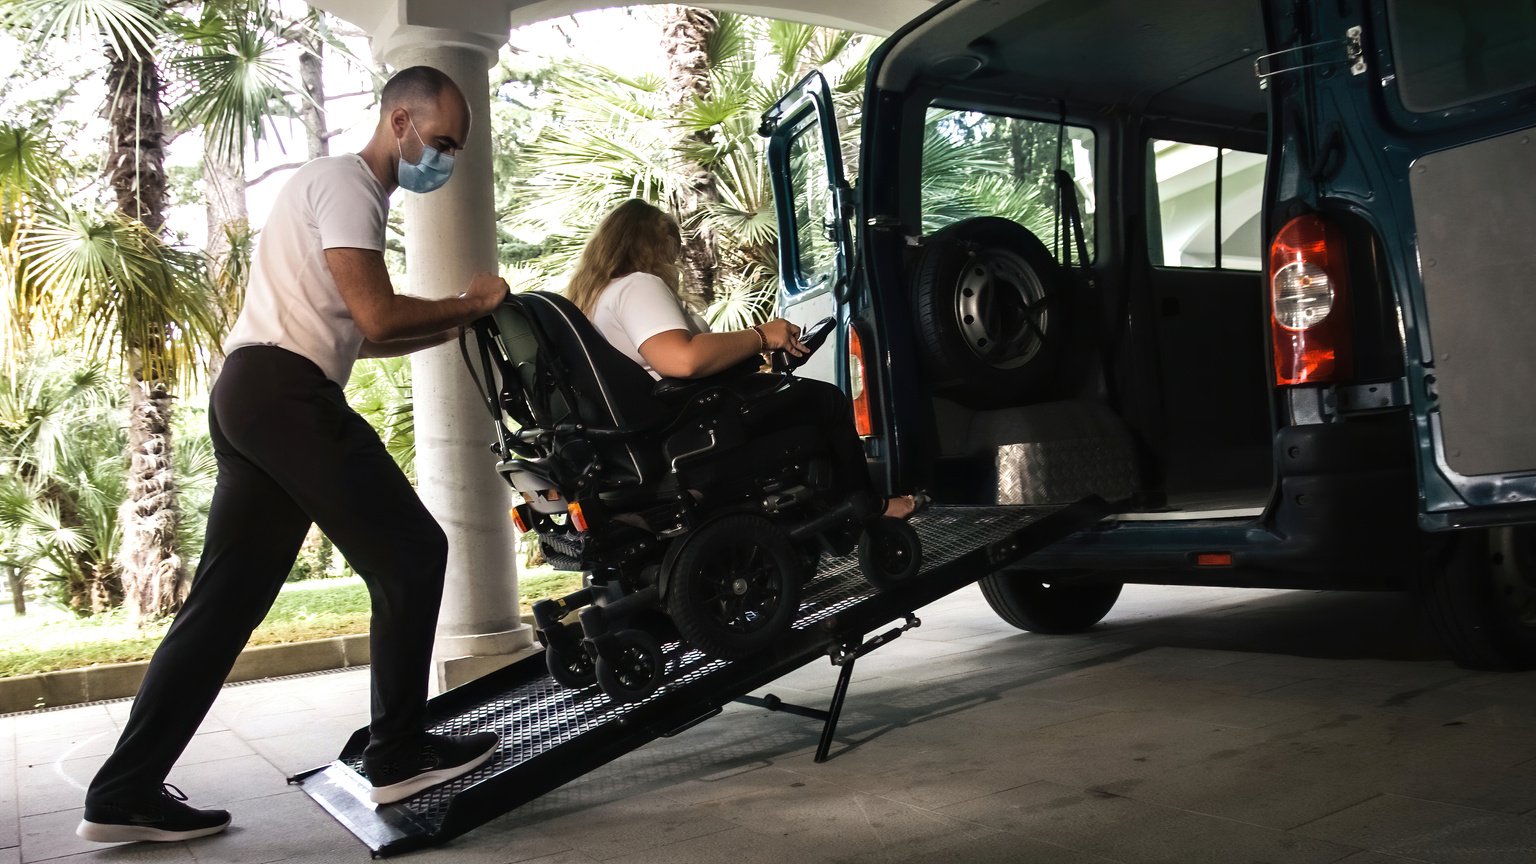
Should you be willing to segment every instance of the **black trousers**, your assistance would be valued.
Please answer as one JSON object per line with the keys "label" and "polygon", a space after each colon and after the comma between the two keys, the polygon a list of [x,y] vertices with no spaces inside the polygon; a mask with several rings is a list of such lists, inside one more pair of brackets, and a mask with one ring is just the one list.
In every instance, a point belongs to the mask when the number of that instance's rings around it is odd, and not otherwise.
{"label": "black trousers", "polygon": [[[853,492],[873,492],[865,454],[854,424],[851,401],[836,385],[813,379],[793,378],[784,389],[763,397],[752,406],[758,423],[770,428],[778,428],[794,420],[811,423],[819,428],[831,453],[840,488]],[[780,376],[759,373],[766,386],[775,386],[780,380]]]}
{"label": "black trousers", "polygon": [[365,581],[371,597],[372,697],[369,754],[380,756],[411,742],[423,728],[431,653],[446,564],[447,539],[371,427],[346,404],[342,390],[307,359],[277,347],[251,346],[231,352],[212,391],[209,424],[219,469],[202,556],[187,600],[151,661],[120,740],[87,791],[87,802],[130,804],[158,800],[160,786],[207,713],[237,657],[274,602],[312,522],[318,524]]}

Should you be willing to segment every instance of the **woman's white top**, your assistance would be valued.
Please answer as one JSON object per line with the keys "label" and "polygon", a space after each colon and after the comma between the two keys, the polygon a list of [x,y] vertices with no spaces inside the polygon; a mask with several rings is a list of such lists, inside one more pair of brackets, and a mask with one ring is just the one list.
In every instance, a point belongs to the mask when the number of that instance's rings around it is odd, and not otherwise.
{"label": "woman's white top", "polygon": [[649,273],[637,272],[614,279],[600,292],[590,315],[593,325],[618,350],[644,368],[654,379],[662,377],[645,360],[638,347],[654,336],[670,330],[684,330],[692,334],[710,332],[707,323],[700,317],[686,311],[679,299],[663,280]]}

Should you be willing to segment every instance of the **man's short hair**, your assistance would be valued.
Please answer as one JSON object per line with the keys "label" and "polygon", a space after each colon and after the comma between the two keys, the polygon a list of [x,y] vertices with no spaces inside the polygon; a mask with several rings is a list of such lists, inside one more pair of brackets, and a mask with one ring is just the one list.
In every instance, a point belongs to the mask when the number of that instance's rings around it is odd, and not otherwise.
{"label": "man's short hair", "polygon": [[433,105],[446,89],[458,93],[459,89],[450,77],[438,69],[427,66],[412,66],[395,73],[386,83],[381,93],[381,108],[387,112],[399,107],[409,107],[421,105]]}

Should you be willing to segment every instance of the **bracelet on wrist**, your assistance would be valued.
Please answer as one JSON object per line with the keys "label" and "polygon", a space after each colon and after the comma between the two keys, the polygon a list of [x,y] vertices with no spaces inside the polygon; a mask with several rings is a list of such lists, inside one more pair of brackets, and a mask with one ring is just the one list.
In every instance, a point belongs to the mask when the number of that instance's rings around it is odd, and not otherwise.
{"label": "bracelet on wrist", "polygon": [[768,341],[761,325],[754,324],[750,328],[757,336],[759,340],[759,353],[767,353],[769,349]]}

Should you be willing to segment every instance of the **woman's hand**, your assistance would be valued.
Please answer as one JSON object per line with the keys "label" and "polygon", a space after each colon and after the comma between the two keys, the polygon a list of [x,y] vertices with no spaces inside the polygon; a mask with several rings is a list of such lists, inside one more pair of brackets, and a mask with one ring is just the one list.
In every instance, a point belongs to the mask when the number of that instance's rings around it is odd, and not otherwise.
{"label": "woman's hand", "polygon": [[766,350],[771,351],[782,349],[795,356],[802,356],[807,353],[806,347],[799,341],[800,327],[782,318],[775,318],[758,326],[766,344]]}

